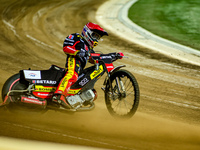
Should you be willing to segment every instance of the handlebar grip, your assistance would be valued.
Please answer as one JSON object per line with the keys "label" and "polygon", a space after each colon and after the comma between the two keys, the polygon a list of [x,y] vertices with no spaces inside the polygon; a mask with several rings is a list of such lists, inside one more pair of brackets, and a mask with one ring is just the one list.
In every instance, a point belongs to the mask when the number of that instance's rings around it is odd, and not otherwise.
{"label": "handlebar grip", "polygon": [[116,56],[118,59],[122,59],[124,56],[125,55],[121,52],[120,52],[116,54]]}

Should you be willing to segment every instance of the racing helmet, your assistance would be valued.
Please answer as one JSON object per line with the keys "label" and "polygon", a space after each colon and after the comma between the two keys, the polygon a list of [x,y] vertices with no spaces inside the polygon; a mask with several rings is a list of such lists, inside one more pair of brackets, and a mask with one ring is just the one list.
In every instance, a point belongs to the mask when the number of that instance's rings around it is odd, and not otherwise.
{"label": "racing helmet", "polygon": [[88,22],[90,23],[87,23],[84,27],[82,31],[82,35],[83,37],[92,48],[93,48],[98,45],[98,42],[101,37],[105,35],[109,36],[108,35],[108,33],[102,28],[98,25],[94,23]]}

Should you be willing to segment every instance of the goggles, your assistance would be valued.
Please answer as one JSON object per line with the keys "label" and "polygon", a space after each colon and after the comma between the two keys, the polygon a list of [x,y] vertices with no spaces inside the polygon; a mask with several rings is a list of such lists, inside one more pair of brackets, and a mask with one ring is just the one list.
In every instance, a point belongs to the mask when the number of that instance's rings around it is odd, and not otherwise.
{"label": "goggles", "polygon": [[98,33],[94,32],[91,34],[91,36],[93,39],[98,41],[101,37]]}

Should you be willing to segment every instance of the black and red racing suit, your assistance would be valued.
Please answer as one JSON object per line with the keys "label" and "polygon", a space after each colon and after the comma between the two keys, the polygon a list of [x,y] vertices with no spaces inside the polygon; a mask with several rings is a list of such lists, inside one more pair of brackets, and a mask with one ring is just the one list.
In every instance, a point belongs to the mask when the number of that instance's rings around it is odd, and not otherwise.
{"label": "black and red racing suit", "polygon": [[82,57],[78,57],[77,54],[80,50],[83,51],[88,51],[94,53],[93,49],[86,43],[80,34],[76,33],[75,33],[73,34],[72,34],[67,37],[66,38],[63,44],[63,50],[67,56],[66,61],[66,73],[59,84],[56,91],[55,90],[54,94],[61,94],[65,96],[67,96],[67,94],[72,84],[73,84],[77,81],[79,73],[84,69],[89,58],[88,56]]}

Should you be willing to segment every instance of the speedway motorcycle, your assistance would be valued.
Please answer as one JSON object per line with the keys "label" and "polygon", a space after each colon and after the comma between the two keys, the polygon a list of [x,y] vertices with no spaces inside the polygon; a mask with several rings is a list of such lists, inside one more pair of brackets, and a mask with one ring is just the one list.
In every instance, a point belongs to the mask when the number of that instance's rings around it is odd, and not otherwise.
{"label": "speedway motorcycle", "polygon": [[105,99],[105,103],[110,114],[115,117],[125,118],[129,118],[133,116],[137,109],[139,104],[139,99],[140,95],[139,88],[137,81],[133,74],[126,70],[120,69],[126,65],[123,65],[116,67],[113,66],[113,62],[124,57],[123,53],[110,53],[106,54],[98,53],[92,53],[87,55],[91,60],[95,61],[94,65],[87,68],[83,70],[80,74],[78,80],[71,86],[67,97],[66,98],[69,108],[64,108],[58,103],[52,102],[52,98],[55,91],[60,81],[67,71],[63,68],[53,65],[47,70],[21,70],[16,74],[10,77],[4,84],[2,90],[2,98],[3,102],[0,106],[3,107],[12,112],[18,112],[22,110],[26,109],[27,112],[45,112],[50,109],[60,111],[71,112],[84,111],[93,109],[95,105],[94,103],[97,98],[97,93],[94,86],[98,79],[103,76],[104,73],[107,73],[101,89],[104,91]]}

